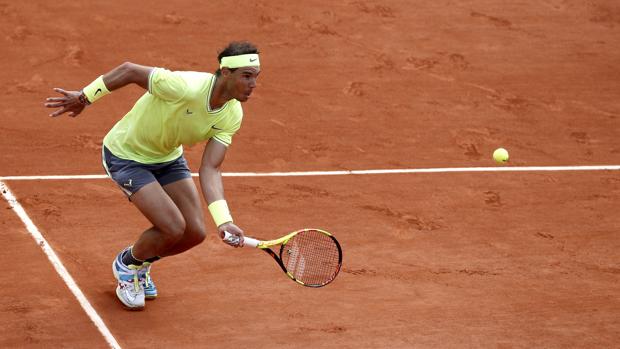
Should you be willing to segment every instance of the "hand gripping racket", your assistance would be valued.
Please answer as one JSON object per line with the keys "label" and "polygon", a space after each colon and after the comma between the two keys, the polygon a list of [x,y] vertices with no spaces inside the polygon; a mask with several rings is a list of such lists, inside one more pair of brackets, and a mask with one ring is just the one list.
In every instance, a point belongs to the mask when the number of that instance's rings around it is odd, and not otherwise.
{"label": "hand gripping racket", "polygon": [[[339,243],[333,235],[325,231],[317,229],[301,229],[274,240],[263,241],[246,236],[244,238],[244,245],[261,249],[273,257],[288,277],[302,285],[310,287],[322,287],[333,281],[339,273],[342,262],[342,251]],[[225,231],[224,240],[231,244],[237,244],[240,238]],[[270,248],[280,245],[279,254]]]}

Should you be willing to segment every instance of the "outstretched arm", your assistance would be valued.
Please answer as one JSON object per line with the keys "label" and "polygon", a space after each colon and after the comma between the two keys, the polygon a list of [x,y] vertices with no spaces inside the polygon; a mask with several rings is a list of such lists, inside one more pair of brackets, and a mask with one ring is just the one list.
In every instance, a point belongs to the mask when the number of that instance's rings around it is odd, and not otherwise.
{"label": "outstretched arm", "polygon": [[[134,83],[148,90],[148,83],[149,75],[153,68],[128,62],[125,62],[102,76],[102,81],[108,91],[113,91],[129,84]],[[83,91],[68,91],[58,88],[53,89],[64,96],[58,97],[50,97],[46,99],[45,107],[52,108],[61,108],[50,114],[50,116],[55,117],[67,112],[70,116],[74,117],[82,112],[86,105],[91,103]]]}
{"label": "outstretched arm", "polygon": [[231,246],[239,247],[243,246],[243,231],[233,223],[227,204],[224,197],[224,192],[220,167],[224,160],[227,149],[225,145],[213,139],[211,139],[207,144],[204,151],[200,171],[200,181],[203,194],[206,201],[207,201],[209,210],[218,228],[218,233],[222,239],[226,230],[229,233],[240,237],[240,244]]}

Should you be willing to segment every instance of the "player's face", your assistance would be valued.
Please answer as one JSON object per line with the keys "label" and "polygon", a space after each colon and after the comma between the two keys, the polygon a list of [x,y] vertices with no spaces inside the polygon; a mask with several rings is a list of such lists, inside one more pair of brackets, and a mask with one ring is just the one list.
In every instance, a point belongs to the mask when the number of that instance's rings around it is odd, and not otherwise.
{"label": "player's face", "polygon": [[229,90],[233,98],[237,99],[238,101],[243,102],[247,101],[256,86],[256,82],[259,74],[260,74],[260,67],[242,67],[237,69],[230,74],[229,86]]}

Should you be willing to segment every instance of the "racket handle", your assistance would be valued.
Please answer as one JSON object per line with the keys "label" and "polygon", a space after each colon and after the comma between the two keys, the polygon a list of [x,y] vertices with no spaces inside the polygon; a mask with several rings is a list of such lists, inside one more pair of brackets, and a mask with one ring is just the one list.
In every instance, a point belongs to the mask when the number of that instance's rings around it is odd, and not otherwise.
{"label": "racket handle", "polygon": [[[247,236],[244,236],[244,245],[246,246],[257,247],[260,241]],[[236,244],[238,242],[239,238],[236,236],[231,234],[226,231],[225,230],[224,239],[224,240],[230,243]]]}

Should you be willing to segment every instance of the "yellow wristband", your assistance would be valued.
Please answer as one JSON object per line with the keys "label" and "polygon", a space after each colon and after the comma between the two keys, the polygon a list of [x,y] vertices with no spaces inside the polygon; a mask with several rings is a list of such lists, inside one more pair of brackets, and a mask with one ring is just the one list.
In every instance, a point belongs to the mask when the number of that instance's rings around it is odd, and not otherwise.
{"label": "yellow wristband", "polygon": [[100,98],[110,93],[103,80],[103,74],[83,89],[84,94],[90,103],[93,103]]}
{"label": "yellow wristband", "polygon": [[208,208],[217,227],[223,224],[228,222],[232,222],[233,220],[229,211],[226,201],[224,199],[215,201],[208,205]]}

